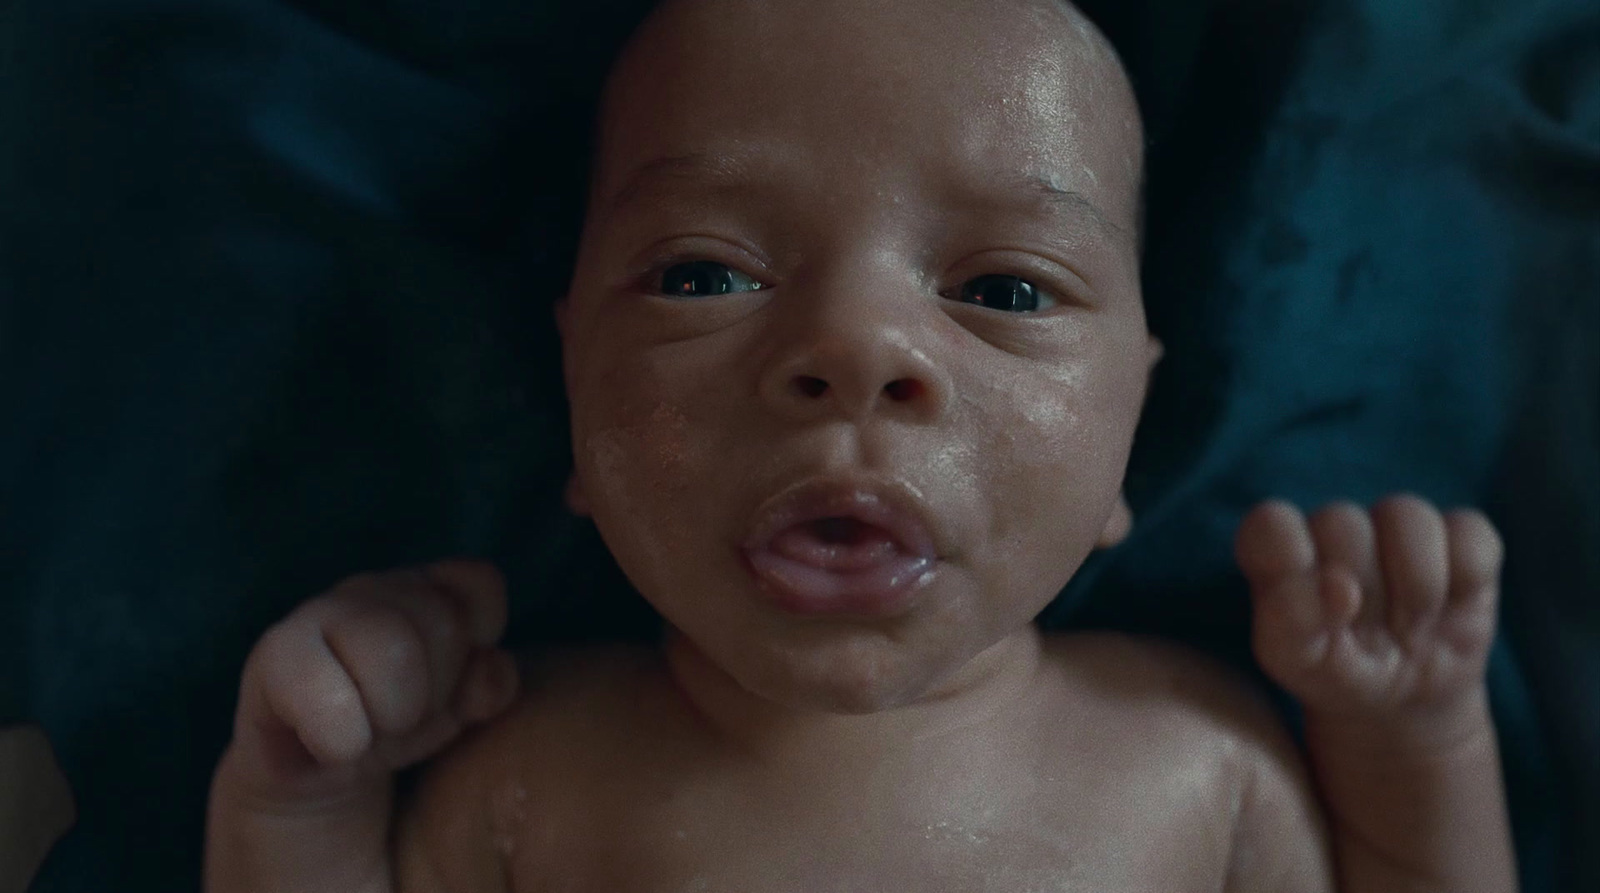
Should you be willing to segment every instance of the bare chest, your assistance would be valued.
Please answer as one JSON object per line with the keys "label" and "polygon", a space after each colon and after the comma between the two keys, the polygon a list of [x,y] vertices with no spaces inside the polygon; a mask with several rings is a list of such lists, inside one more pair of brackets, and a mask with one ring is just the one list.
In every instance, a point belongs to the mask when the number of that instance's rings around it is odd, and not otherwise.
{"label": "bare chest", "polygon": [[1113,890],[1219,891],[1225,873],[1232,817],[1225,780],[1197,755],[1190,764],[1137,767],[1110,757],[1096,768],[971,765],[964,775],[936,765],[918,782],[896,772],[854,778],[849,784],[775,785],[703,778],[673,783],[622,773],[618,785],[590,797],[563,798],[563,806],[537,817],[525,815],[501,838],[517,893],[880,893],[899,889],[941,893],[1070,893]]}
{"label": "bare chest", "polygon": [[497,848],[515,893],[1102,893],[1106,891],[1219,892],[1227,874],[1242,778],[1230,736],[1200,699],[1180,694],[1190,666],[1119,639],[1082,637],[1062,641],[1026,696],[938,735],[887,738],[865,748],[801,747],[785,758],[754,754],[704,735],[650,668],[537,709],[490,797]]}

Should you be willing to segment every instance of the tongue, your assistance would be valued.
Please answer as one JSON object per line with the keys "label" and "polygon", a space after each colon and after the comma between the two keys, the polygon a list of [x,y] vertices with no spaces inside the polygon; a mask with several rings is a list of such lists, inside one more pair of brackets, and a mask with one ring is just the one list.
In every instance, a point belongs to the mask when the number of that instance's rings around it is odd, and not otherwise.
{"label": "tongue", "polygon": [[776,554],[790,560],[825,570],[844,572],[857,571],[879,565],[894,558],[900,551],[896,542],[884,529],[852,519],[832,518],[795,525],[779,533],[771,542],[769,548]]}

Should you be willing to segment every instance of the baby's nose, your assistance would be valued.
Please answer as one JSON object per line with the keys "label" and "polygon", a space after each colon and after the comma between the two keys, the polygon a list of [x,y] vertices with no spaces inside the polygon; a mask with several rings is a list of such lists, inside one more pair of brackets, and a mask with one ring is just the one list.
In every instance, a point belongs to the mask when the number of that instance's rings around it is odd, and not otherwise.
{"label": "baby's nose", "polygon": [[[896,378],[882,387],[882,397],[893,403],[908,403],[921,400],[928,391],[927,385],[917,378],[912,377]],[[812,375],[802,373],[794,375],[794,385],[797,392],[805,398],[814,399],[822,398],[828,395],[833,386],[828,380]]]}
{"label": "baby's nose", "polygon": [[785,414],[805,421],[829,415],[857,422],[873,416],[888,416],[923,424],[932,423],[947,413],[953,389],[946,371],[913,342],[904,330],[859,326],[847,331],[817,331],[816,337],[798,340],[768,368],[760,388],[765,403]]}

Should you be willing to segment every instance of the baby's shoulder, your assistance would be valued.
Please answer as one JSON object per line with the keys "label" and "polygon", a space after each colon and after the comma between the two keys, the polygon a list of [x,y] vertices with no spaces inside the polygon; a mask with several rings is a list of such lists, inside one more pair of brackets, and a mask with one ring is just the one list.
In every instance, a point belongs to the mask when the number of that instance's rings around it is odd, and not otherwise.
{"label": "baby's shoulder", "polygon": [[519,655],[520,694],[507,713],[477,731],[460,746],[461,758],[504,764],[512,762],[537,765],[560,752],[593,755],[621,731],[626,738],[643,707],[669,694],[664,659],[658,648],[634,644],[610,643],[550,647]]}
{"label": "baby's shoulder", "polygon": [[497,719],[469,730],[424,766],[401,805],[397,837],[398,862],[409,881],[402,889],[514,889],[518,862],[549,857],[550,852],[595,829],[561,829],[558,818],[583,814],[586,800],[628,783],[618,777],[619,747],[640,738],[631,714],[638,714],[642,703],[659,700],[651,689],[661,689],[661,658],[656,650],[639,646],[607,645],[548,649],[518,657],[521,691],[515,704]]}
{"label": "baby's shoulder", "polygon": [[1202,853],[1219,878],[1244,871],[1265,877],[1275,871],[1283,889],[1326,889],[1327,835],[1306,762],[1262,684],[1221,661],[1173,642],[1113,632],[1058,636],[1048,640],[1044,674],[1058,695],[1053,701],[1058,732],[1051,744],[1058,762],[1088,768],[1072,778],[1080,787],[1105,792],[1104,797],[1149,826],[1163,824],[1173,840],[1189,840],[1190,854]]}
{"label": "baby's shoulder", "polygon": [[1045,637],[1044,676],[1053,696],[1048,702],[1060,705],[1060,721],[1079,727],[1088,725],[1113,739],[1105,743],[1113,747],[1136,738],[1145,746],[1137,752],[1153,755],[1167,748],[1213,754],[1241,768],[1267,755],[1281,753],[1289,738],[1264,689],[1242,672],[1198,650],[1165,639],[1117,632],[1096,631],[1052,634]]}

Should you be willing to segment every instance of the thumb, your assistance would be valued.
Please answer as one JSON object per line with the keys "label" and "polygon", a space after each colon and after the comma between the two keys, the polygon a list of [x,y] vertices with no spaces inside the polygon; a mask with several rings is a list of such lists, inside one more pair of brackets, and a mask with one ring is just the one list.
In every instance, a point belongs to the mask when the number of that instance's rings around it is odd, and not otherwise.
{"label": "thumb", "polygon": [[475,724],[485,722],[498,716],[513,704],[520,690],[520,672],[515,658],[506,651],[496,648],[485,648],[477,651],[471,659],[455,696],[454,711],[464,724]]}

